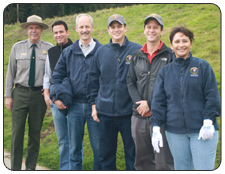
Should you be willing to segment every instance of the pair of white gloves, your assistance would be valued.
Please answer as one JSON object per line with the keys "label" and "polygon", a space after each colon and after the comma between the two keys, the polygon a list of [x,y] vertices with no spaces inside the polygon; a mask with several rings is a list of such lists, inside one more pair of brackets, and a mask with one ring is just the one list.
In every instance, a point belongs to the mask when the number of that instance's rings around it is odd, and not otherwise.
{"label": "pair of white gloves", "polygon": [[[203,140],[212,139],[213,137],[214,132],[215,130],[212,120],[208,119],[206,119],[203,121],[203,125],[200,130],[198,139],[199,141],[202,137]],[[153,127],[152,144],[155,152],[156,151],[158,153],[160,152],[160,148],[158,147],[163,147],[163,141],[162,136],[160,132],[160,128],[159,126],[155,126]]]}

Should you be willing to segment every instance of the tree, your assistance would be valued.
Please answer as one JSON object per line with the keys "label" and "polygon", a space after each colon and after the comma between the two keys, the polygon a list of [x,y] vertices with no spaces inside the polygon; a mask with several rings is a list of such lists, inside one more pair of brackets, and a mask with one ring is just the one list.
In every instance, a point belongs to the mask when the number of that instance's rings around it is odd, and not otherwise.
{"label": "tree", "polygon": [[17,4],[17,23],[19,23],[19,4]]}
{"label": "tree", "polygon": [[4,24],[11,24],[17,22],[26,22],[28,16],[33,15],[33,14],[38,15],[42,17],[42,19],[48,18],[52,18],[58,16],[63,16],[73,14],[82,13],[93,12],[97,10],[105,9],[110,8],[122,7],[130,5],[134,5],[132,4],[110,4],[106,3],[100,4],[102,3],[90,4],[77,3],[67,4],[69,3],[64,4],[44,3],[39,3],[31,4],[22,3],[18,4],[9,4],[4,10],[4,15],[3,13],[4,19]]}

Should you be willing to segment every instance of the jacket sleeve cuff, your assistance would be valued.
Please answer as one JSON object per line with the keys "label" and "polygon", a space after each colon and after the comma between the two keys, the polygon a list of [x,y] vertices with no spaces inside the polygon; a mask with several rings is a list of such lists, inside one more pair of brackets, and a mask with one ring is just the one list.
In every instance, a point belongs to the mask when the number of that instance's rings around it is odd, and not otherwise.
{"label": "jacket sleeve cuff", "polygon": [[95,100],[89,100],[90,105],[95,105],[95,103],[96,105]]}
{"label": "jacket sleeve cuff", "polygon": [[147,103],[151,111],[151,100],[148,100]]}
{"label": "jacket sleeve cuff", "polygon": [[53,103],[57,100],[56,96],[54,96],[56,95],[52,96],[52,98],[51,98]]}

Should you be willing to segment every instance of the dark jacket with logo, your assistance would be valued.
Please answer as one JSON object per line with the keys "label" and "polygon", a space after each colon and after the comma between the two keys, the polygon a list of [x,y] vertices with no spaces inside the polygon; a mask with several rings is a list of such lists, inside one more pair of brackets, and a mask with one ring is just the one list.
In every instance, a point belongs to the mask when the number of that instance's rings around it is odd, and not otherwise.
{"label": "dark jacket with logo", "polygon": [[216,79],[213,71],[209,63],[202,59],[197,58],[192,56],[191,52],[187,59],[179,58],[174,58],[173,62],[164,67],[159,73],[156,82],[153,96],[152,107],[152,115],[149,120],[152,122],[153,126],[156,125],[160,126],[165,122],[165,130],[174,133],[178,133],[182,134],[187,133],[198,133],[201,128],[203,124],[203,119],[211,119],[216,129],[218,129],[218,125],[216,119],[217,116],[220,116],[220,112],[221,108],[220,103],[220,96],[218,90]]}
{"label": "dark jacket with logo", "polygon": [[137,110],[138,104],[137,106],[136,101],[147,100],[148,105],[151,110],[151,102],[153,94],[153,91],[155,83],[159,70],[160,70],[166,65],[172,61],[172,53],[171,49],[166,46],[164,43],[162,47],[156,56],[152,59],[151,65],[148,59],[147,54],[143,53],[140,49],[135,52],[132,57],[129,70],[127,76],[127,82],[129,93],[132,99],[133,103],[133,115],[141,118],[145,118],[146,117],[141,117]]}
{"label": "dark jacket with logo", "polygon": [[126,37],[124,42],[122,46],[116,43],[111,42],[99,48],[96,54],[90,70],[88,83],[89,95],[89,101],[92,105],[96,103],[96,108],[98,113],[106,116],[130,116],[132,113],[132,101],[129,95],[127,87],[126,78],[130,62],[131,55],[137,50],[141,48],[141,45],[131,42]]}

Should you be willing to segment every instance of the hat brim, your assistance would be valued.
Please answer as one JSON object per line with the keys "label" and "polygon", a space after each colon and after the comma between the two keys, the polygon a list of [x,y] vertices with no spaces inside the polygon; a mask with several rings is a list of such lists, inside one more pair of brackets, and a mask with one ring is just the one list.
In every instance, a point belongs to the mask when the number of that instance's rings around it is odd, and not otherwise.
{"label": "hat brim", "polygon": [[27,27],[27,26],[32,25],[40,25],[41,26],[43,30],[47,29],[50,27],[48,25],[44,23],[32,22],[26,22],[24,23],[23,23],[19,26],[24,29],[28,28]]}
{"label": "hat brim", "polygon": [[116,21],[117,22],[118,22],[122,25],[126,25],[126,23],[124,23],[117,19],[113,20],[108,24],[108,28],[111,24],[111,23]]}
{"label": "hat brim", "polygon": [[161,25],[160,23],[156,18],[152,17],[149,17],[145,19],[144,25],[146,25],[149,20],[152,19],[153,19],[158,22],[159,25],[163,27],[162,23]]}

